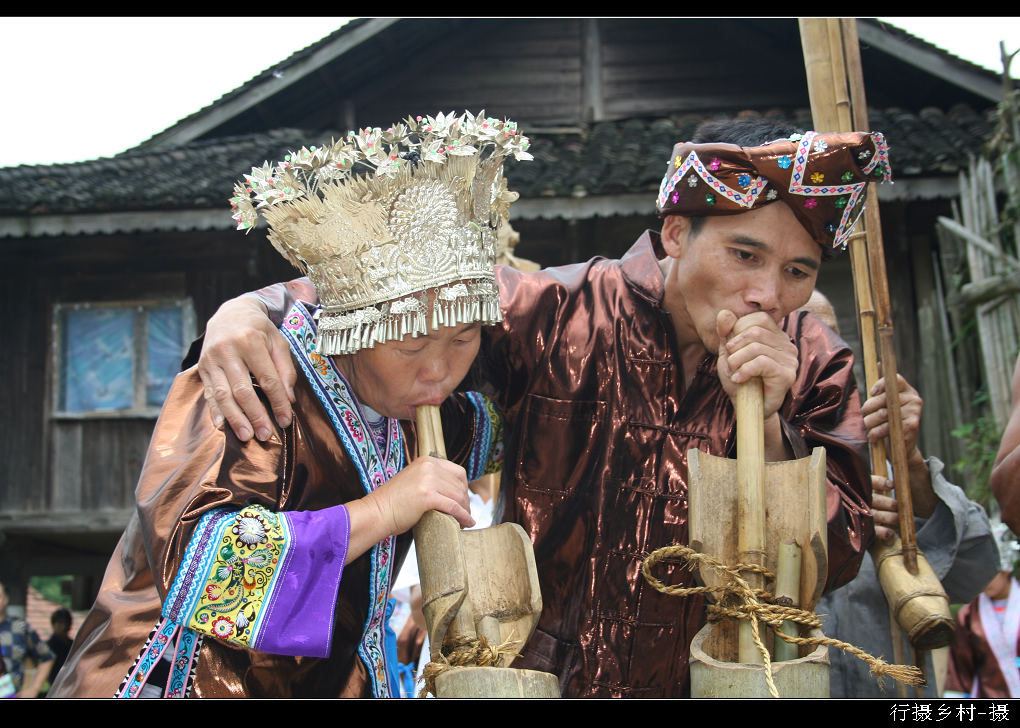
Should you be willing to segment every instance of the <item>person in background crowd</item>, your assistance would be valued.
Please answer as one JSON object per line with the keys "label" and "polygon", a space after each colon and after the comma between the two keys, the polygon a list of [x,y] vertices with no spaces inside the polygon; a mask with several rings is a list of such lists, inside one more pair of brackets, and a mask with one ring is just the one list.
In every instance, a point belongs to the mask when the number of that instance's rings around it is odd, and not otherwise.
{"label": "person in background crowd", "polygon": [[1018,659],[1018,642],[1020,638],[1020,588],[1014,575],[1016,566],[1018,549],[1015,537],[1005,524],[997,524],[995,528],[998,537],[1000,560],[998,573],[978,597],[957,612],[957,628],[951,648],[946,687],[946,697],[995,698],[1020,698],[1020,663]]}
{"label": "person in background crowd", "polygon": [[1018,357],[1014,371],[1012,383],[1012,398],[1011,413],[1003,434],[990,479],[992,489],[1000,508],[1002,520],[1014,533],[1020,533],[1020,357]]}
{"label": "person in background crowd", "polygon": [[[986,513],[980,505],[967,498],[963,490],[945,480],[943,463],[934,456],[924,457],[917,445],[923,402],[916,390],[900,375],[898,390],[918,543],[952,603],[964,603],[974,598],[993,576],[998,555]],[[889,609],[870,553],[865,556],[857,577],[845,586],[824,596],[814,610],[822,617],[825,634],[850,643],[872,654],[892,658],[893,648]],[[830,698],[895,698],[897,688],[889,681],[881,688],[865,663],[839,650],[830,650]],[[890,539],[899,525],[892,479],[872,475],[873,505],[877,539]],[[887,387],[883,377],[876,382],[861,408],[870,442],[888,437]],[[838,333],[839,329],[832,305],[825,296],[816,290],[805,308]],[[924,696],[939,697],[931,655],[927,652],[923,666],[927,680]],[[904,654],[909,655],[908,641],[903,634]]]}
{"label": "person in background crowd", "polygon": [[55,680],[66,660],[73,642],[70,633],[72,625],[72,614],[67,608],[61,607],[53,611],[50,618],[52,633],[47,643],[56,658],[51,673],[50,679]]}
{"label": "person in background crowd", "polygon": [[[50,676],[54,660],[54,656],[47,645],[27,623],[23,618],[8,616],[9,599],[5,586],[0,582],[0,667],[0,694],[9,693],[6,697],[36,698]],[[35,663],[35,671],[30,682],[25,685],[26,659]]]}

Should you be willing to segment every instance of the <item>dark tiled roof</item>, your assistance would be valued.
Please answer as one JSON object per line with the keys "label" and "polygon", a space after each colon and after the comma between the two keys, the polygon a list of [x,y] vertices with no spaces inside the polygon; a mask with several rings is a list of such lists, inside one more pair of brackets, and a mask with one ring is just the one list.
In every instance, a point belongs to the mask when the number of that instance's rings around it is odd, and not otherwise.
{"label": "dark tiled roof", "polygon": [[[18,166],[0,169],[0,215],[32,215],[225,208],[235,181],[252,166],[280,160],[286,153],[305,144],[320,143],[339,133],[279,129],[272,132],[194,142],[162,152],[131,151],[114,157],[72,164]],[[700,114],[666,118],[625,120],[559,129],[522,129],[531,139],[535,162],[508,165],[509,185],[525,198],[613,195],[658,189],[673,142],[689,138],[695,127],[709,117]],[[967,166],[968,155],[975,154],[996,128],[992,114],[981,115],[962,105],[947,111],[931,108],[915,113],[894,108],[871,112],[871,128],[883,130],[889,139],[894,176],[898,179],[952,175]],[[773,111],[763,116],[789,121],[809,129],[809,111],[803,110],[787,116]]]}
{"label": "dark tiled roof", "polygon": [[[183,118],[139,145],[135,149],[149,149],[168,133],[180,126],[205,115],[216,107],[243,96],[306,60],[319,51],[351,35],[370,22],[373,18],[354,18],[325,37],[293,53],[285,59],[258,74],[237,88],[225,94],[215,101]],[[898,39],[909,45],[970,73],[997,79],[997,74],[947,51],[942,48],[904,30],[874,18],[858,18],[858,24],[880,30],[882,34]],[[435,28],[435,18],[402,18],[397,21],[401,27],[401,33],[405,40],[413,33],[412,27],[420,28],[418,32],[428,33],[430,28]],[[460,23],[473,21],[461,19]]]}
{"label": "dark tiled roof", "polygon": [[274,162],[293,149],[310,142],[307,132],[282,128],[268,133],[193,142],[170,150],[155,152],[128,152],[115,157],[69,164],[43,165],[26,165],[0,169],[0,214],[20,214],[41,215],[78,212],[147,211],[223,207],[232,192],[234,182],[245,172],[267,160]]}

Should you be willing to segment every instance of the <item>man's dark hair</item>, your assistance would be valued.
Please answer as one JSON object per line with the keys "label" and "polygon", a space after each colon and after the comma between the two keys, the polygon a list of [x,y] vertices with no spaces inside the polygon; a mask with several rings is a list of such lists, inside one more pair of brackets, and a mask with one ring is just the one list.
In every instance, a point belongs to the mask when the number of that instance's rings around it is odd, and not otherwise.
{"label": "man's dark hair", "polygon": [[803,133],[795,125],[782,121],[774,121],[758,118],[740,118],[742,119],[712,120],[701,123],[695,130],[691,140],[694,143],[726,143],[746,147],[760,146],[781,139],[785,139],[795,133]]}
{"label": "man's dark hair", "polygon": [[[702,122],[695,130],[690,141],[694,143],[724,143],[747,147],[761,146],[780,139],[785,139],[795,133],[802,133],[800,129],[790,123],[756,118],[742,118],[738,119],[714,120]],[[691,216],[690,221],[690,235],[693,239],[700,233],[705,221],[705,216]]]}
{"label": "man's dark hair", "polygon": [[50,619],[52,626],[60,623],[66,624],[69,628],[72,623],[72,614],[66,607],[60,607],[52,612]]}

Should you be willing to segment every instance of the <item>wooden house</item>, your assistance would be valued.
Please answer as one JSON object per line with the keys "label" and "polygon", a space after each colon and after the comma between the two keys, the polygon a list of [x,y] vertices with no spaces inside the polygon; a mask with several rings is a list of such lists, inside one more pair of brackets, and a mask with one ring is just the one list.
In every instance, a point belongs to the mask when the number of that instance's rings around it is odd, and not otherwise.
{"label": "wooden house", "polygon": [[[510,185],[522,194],[511,215],[522,240],[516,254],[549,265],[622,254],[644,229],[657,226],[653,201],[673,143],[685,139],[704,119],[756,114],[811,127],[800,39],[796,19],[423,19],[356,19],[143,143],[114,157],[73,164],[12,167],[0,170],[0,273],[8,318],[0,360],[7,382],[0,390],[0,417],[7,423],[0,450],[6,476],[0,488],[0,576],[18,599],[30,574],[74,574],[74,606],[88,606],[133,505],[133,491],[161,399],[188,343],[224,299],[294,274],[268,244],[262,228],[246,236],[234,230],[226,200],[236,179],[252,166],[361,126],[386,124],[408,115],[469,110],[515,119],[532,141],[536,161],[508,169]],[[932,303],[935,216],[948,213],[957,189],[956,174],[994,130],[993,110],[1002,92],[997,76],[893,28],[866,19],[858,24],[872,127],[888,134],[896,183],[879,190],[903,373],[924,387],[925,344],[917,338],[919,312]],[[855,330],[847,260],[827,264],[818,285],[836,304],[843,330],[851,339]]]}

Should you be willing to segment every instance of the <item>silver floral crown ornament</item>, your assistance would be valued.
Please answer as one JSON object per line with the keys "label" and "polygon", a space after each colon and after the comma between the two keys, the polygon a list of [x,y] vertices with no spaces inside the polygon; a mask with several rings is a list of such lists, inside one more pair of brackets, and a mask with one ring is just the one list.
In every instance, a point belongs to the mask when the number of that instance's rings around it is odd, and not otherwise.
{"label": "silver floral crown ornament", "polygon": [[311,278],[321,303],[317,348],[323,356],[353,353],[379,343],[419,335],[435,328],[475,322],[491,325],[502,320],[493,269],[498,229],[518,195],[508,190],[501,166],[507,157],[530,161],[529,142],[511,120],[452,113],[407,119],[388,128],[364,128],[326,146],[301,148],[273,166],[266,162],[235,185],[231,205],[238,230],[251,231],[261,214],[269,226],[269,241],[286,259]]}

